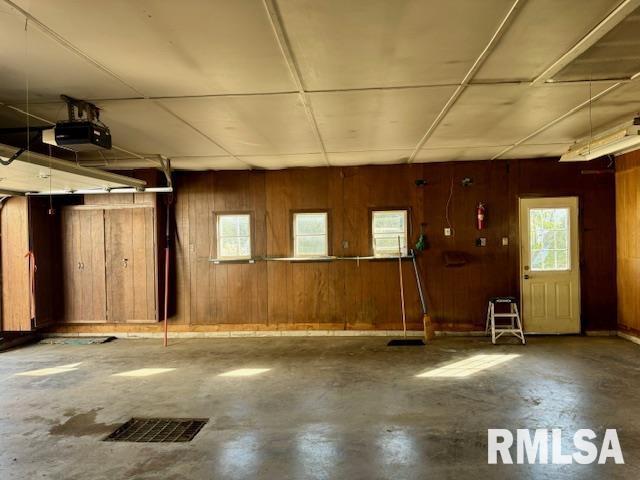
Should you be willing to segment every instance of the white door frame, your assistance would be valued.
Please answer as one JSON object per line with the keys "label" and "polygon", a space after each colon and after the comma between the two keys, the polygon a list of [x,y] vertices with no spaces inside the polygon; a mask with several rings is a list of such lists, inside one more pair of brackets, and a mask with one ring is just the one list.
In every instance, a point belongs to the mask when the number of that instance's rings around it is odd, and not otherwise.
{"label": "white door frame", "polygon": [[[580,265],[581,251],[580,212],[580,198],[575,195],[569,195],[565,196],[518,196],[518,227],[519,253],[518,257],[519,261],[518,270],[520,295],[519,293],[521,319],[526,332],[526,318],[524,318],[525,306],[523,303],[525,277],[523,251],[524,253],[523,242],[527,240],[522,238],[523,222],[521,205],[523,200],[575,200],[575,228],[571,229],[576,231],[570,234],[575,235],[576,249],[576,258],[571,260],[577,271],[577,298],[578,310],[577,314],[578,320],[578,330],[573,334],[578,334],[582,333],[581,288],[581,272]],[[527,332],[527,334],[534,334],[538,333],[545,334],[552,334],[554,333],[534,332]]]}

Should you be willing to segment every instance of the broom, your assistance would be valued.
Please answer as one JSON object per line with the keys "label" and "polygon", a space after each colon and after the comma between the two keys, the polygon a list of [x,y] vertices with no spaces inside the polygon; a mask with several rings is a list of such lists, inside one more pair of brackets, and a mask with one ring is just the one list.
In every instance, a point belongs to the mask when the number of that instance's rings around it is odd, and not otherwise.
{"label": "broom", "polygon": [[400,236],[398,236],[398,260],[399,276],[400,288],[401,306],[403,329],[403,339],[394,339],[387,343],[388,346],[420,346],[425,345],[424,340],[417,338],[407,338],[406,316],[404,295],[404,291],[402,269],[402,253]]}

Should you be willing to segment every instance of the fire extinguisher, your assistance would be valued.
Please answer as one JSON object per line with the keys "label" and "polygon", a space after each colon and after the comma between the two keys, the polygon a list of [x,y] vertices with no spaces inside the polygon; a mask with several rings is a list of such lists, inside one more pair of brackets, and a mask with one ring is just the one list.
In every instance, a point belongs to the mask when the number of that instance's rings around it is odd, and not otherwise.
{"label": "fire extinguisher", "polygon": [[485,223],[486,208],[484,203],[483,202],[479,202],[477,208],[477,229],[482,231],[485,227],[486,221]]}

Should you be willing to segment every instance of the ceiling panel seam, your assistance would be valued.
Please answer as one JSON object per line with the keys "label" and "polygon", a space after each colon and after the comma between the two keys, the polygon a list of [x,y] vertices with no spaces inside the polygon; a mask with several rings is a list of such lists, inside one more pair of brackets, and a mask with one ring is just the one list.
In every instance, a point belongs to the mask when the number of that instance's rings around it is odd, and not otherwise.
{"label": "ceiling panel seam", "polygon": [[537,77],[533,80],[532,85],[538,85],[543,84],[549,80],[566,66],[595,44],[622,21],[634,10],[640,6],[640,0],[623,0],[617,7],[593,28],[572,47],[548,67]]}
{"label": "ceiling panel seam", "polygon": [[526,0],[515,0],[498,26],[496,30],[487,44],[468,71],[462,81],[457,87],[422,137],[407,160],[407,163],[412,163],[415,159],[419,152],[431,136],[435,130],[449,112],[467,86],[490,54],[495,48],[511,23],[517,14],[521,9]]}
{"label": "ceiling panel seam", "polygon": [[217,147],[224,151],[228,156],[230,156],[239,162],[246,165],[253,170],[254,165],[240,159],[239,156],[233,153],[217,141],[190,123],[179,115],[174,112],[168,107],[159,101],[151,100],[152,102],[164,111],[206,139]]}
{"label": "ceiling panel seam", "polygon": [[304,86],[303,79],[289,43],[278,8],[274,0],[262,0],[277,42],[299,94],[306,116],[310,124],[316,138],[321,148],[324,159],[327,165],[331,166],[326,150],[326,147],[323,139],[311,104]]}
{"label": "ceiling panel seam", "polygon": [[[565,84],[573,82],[547,82],[550,78],[594,44],[623,20],[635,9],[640,5],[640,0],[624,0],[608,15],[590,31],[575,45],[564,54],[535,79],[531,82],[532,86]],[[615,90],[621,86],[636,81],[640,76],[640,71],[628,79],[619,80],[614,84],[587,100],[572,108],[567,112],[537,129],[495,155],[492,160],[498,159],[505,154],[558,123],[571,115]],[[581,83],[597,83],[586,80]]]}
{"label": "ceiling panel seam", "polygon": [[[73,53],[102,71],[129,88],[143,99],[151,100],[158,106],[220,148],[241,163],[251,166],[238,158],[217,142],[196,128],[187,121],[165,107],[165,106],[154,100],[135,87],[131,85],[116,73],[107,67],[91,57],[25,10],[20,7],[10,0],[3,0],[6,4],[13,8],[25,17],[27,21],[32,23],[45,34]],[[141,159],[147,159],[142,155],[128,151],[120,147],[114,146],[113,148],[128,154],[136,156]],[[15,110],[46,122],[53,124],[50,120],[34,116],[15,107],[9,106]],[[157,152],[161,154],[164,152]]]}
{"label": "ceiling panel seam", "polygon": [[127,82],[116,73],[107,67],[91,57],[78,48],[69,41],[22,8],[10,0],[4,0],[5,3],[20,13],[29,21],[45,34],[76,55],[86,61],[118,81],[137,94],[144,97],[143,93],[132,85]]}
{"label": "ceiling panel seam", "polygon": [[491,160],[495,160],[499,158],[503,155],[546,130],[573,114],[615,90],[626,83],[620,82],[614,84],[590,98],[573,107],[567,112],[544,125],[535,130],[534,132],[526,136],[504,149],[504,150],[493,156]]}

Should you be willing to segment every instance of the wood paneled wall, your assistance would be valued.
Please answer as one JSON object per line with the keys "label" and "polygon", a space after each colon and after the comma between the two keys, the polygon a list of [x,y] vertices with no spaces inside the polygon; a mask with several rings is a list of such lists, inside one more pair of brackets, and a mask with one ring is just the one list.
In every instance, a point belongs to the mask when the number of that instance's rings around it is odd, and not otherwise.
{"label": "wood paneled wall", "polygon": [[[615,197],[614,176],[610,173],[590,174],[582,170],[606,170],[606,161],[586,164],[560,164],[554,159],[536,160],[459,162],[431,164],[297,169],[278,171],[188,172],[176,174],[176,315],[170,320],[176,325],[206,326],[210,329],[398,329],[401,321],[397,264],[392,260],[315,262],[270,262],[213,264],[210,260],[214,243],[213,212],[247,211],[253,215],[254,256],[291,256],[291,211],[305,209],[327,210],[330,214],[331,232],[330,251],[335,255],[370,256],[369,213],[372,208],[405,207],[411,209],[411,244],[415,244],[422,224],[430,245],[419,257],[419,264],[427,289],[429,307],[439,330],[482,330],[488,296],[519,293],[518,197],[577,195],[581,203],[581,248],[582,324],[584,330],[616,329]],[[411,264],[406,260],[402,266],[410,328],[420,328],[420,307]],[[487,202],[487,228],[480,233],[474,228],[477,202]],[[443,256],[446,251],[462,252],[468,263],[460,267],[445,267]],[[447,201],[454,236],[444,237]],[[487,237],[487,247],[475,247],[477,237]],[[464,188],[460,180],[470,176],[473,185]],[[416,179],[427,179],[427,186],[416,186]],[[509,246],[502,246],[502,237],[509,238]]]}
{"label": "wood paneled wall", "polygon": [[617,237],[617,274],[618,296],[618,328],[622,330],[640,336],[640,150],[619,157],[616,161],[616,205]]}

